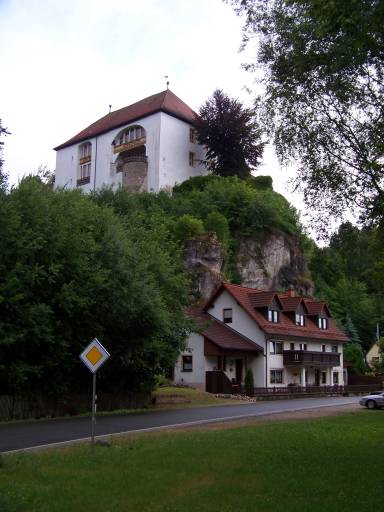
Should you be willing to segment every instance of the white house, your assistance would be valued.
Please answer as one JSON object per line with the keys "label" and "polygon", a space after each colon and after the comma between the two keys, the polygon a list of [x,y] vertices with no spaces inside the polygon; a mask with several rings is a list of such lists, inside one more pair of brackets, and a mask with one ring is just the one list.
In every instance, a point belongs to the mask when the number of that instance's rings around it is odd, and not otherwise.
{"label": "white house", "polygon": [[89,126],[67,141],[55,148],[57,152],[55,182],[55,186],[69,188],[81,187],[86,192],[106,186],[116,187],[120,185],[132,191],[157,191],[169,188],[191,177],[204,174],[205,170],[202,161],[205,157],[205,149],[197,143],[194,125],[196,113],[168,89],[131,105],[108,114]]}
{"label": "white house", "polygon": [[295,296],[294,292],[290,291],[284,294],[273,291],[263,291],[231,284],[223,283],[214,293],[202,309],[192,311],[191,315],[202,329],[188,337],[186,349],[180,354],[174,370],[174,381],[212,392],[226,392],[234,387],[243,384],[246,370],[252,368],[255,388],[285,387],[290,385],[303,386],[331,386],[344,384],[343,371],[343,345],[349,338],[335,326],[328,308],[324,302]]}

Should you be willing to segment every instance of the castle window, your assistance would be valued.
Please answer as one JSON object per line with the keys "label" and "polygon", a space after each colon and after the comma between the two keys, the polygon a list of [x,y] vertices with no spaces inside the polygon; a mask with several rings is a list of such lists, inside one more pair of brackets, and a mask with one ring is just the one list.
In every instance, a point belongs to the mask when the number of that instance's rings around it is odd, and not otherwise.
{"label": "castle window", "polygon": [[79,148],[79,166],[77,184],[78,186],[90,183],[91,165],[91,161],[92,145],[89,141],[85,143],[80,145]]}
{"label": "castle window", "polygon": [[196,130],[194,128],[190,128],[189,133],[189,141],[192,143],[196,143]]}
{"label": "castle window", "polygon": [[140,126],[134,126],[125,130],[118,135],[113,142],[114,150],[115,153],[127,150],[124,146],[129,145],[128,149],[136,146],[141,144],[145,144],[145,130]]}

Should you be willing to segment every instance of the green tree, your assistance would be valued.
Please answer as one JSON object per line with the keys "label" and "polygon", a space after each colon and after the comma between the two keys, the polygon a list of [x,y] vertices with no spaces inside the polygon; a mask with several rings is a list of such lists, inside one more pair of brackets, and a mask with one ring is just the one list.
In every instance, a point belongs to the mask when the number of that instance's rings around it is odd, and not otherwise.
{"label": "green tree", "polygon": [[264,91],[262,112],[273,135],[278,155],[283,162],[294,161],[299,163],[296,186],[303,189],[306,205],[314,210],[314,225],[318,231],[328,226],[331,218],[341,216],[347,207],[351,207],[360,214],[363,222],[382,222],[384,214],[384,175],[383,171],[384,127],[383,119],[384,99],[384,41],[382,28],[384,21],[384,2],[374,0],[270,0],[229,0],[239,14],[245,15],[244,44],[251,44],[256,34],[258,43],[257,62],[245,65],[250,71],[262,67]]}
{"label": "green tree", "polygon": [[365,362],[364,357],[363,351],[361,345],[357,343],[349,343],[344,346],[343,355],[344,359],[352,365],[351,368],[352,372],[356,374],[363,374],[367,371],[367,367]]}
{"label": "green tree", "polygon": [[197,235],[204,233],[204,227],[203,222],[199,219],[188,214],[183,214],[175,223],[174,231],[176,239],[182,242]]}
{"label": "green tree", "polygon": [[176,247],[165,227],[154,220],[143,223],[138,220],[127,222],[111,208],[75,191],[54,190],[35,176],[25,178],[7,194],[0,195],[0,386],[4,393],[40,392],[51,395],[88,390],[88,377],[77,357],[85,346],[96,335],[113,355],[99,376],[101,389],[119,391],[151,388],[157,374],[173,363],[190,326],[181,309],[188,299],[188,286]]}
{"label": "green tree", "polygon": [[204,222],[204,226],[206,231],[216,233],[218,240],[224,245],[222,246],[227,246],[229,239],[229,235],[230,235],[228,222],[225,216],[218,212],[212,211],[214,212],[210,212]]}
{"label": "green tree", "polygon": [[248,368],[246,372],[246,373],[244,381],[245,389],[248,396],[253,396],[254,394],[254,379],[253,372],[251,368]]}
{"label": "green tree", "polygon": [[199,142],[207,147],[206,164],[209,170],[216,174],[223,176],[237,176],[244,178],[250,176],[251,169],[256,168],[260,163],[265,143],[260,140],[262,132],[256,121],[255,114],[252,110],[244,107],[238,100],[229,98],[222,90],[215,90],[212,96],[200,109],[196,125]]}

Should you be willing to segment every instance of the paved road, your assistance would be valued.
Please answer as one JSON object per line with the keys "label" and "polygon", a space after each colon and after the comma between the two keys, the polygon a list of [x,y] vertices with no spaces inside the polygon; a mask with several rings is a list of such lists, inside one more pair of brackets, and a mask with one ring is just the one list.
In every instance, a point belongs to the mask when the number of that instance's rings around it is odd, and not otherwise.
{"label": "paved road", "polygon": [[[103,416],[98,417],[95,434],[101,436],[125,432],[142,431],[179,425],[189,425],[260,416],[273,413],[294,411],[322,407],[358,403],[358,397],[329,397],[325,398],[317,398],[262,402],[247,404],[192,408],[166,411],[156,411],[125,415]],[[90,418],[70,418],[68,419],[27,422],[0,425],[0,452],[5,452],[22,449],[89,438],[90,434]]]}

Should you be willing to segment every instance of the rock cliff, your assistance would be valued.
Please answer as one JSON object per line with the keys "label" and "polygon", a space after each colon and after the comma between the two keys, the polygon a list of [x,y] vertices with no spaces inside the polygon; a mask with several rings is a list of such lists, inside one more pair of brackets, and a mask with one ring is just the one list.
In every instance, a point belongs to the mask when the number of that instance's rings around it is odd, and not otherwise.
{"label": "rock cliff", "polygon": [[[292,236],[279,232],[275,232],[260,238],[250,237],[242,237],[238,240],[239,248],[234,264],[242,285],[265,290],[275,289],[282,290],[292,287],[301,295],[310,295],[313,291],[313,284],[305,257],[298,239]],[[214,234],[205,234],[189,240],[185,243],[183,259],[186,266],[192,273],[193,283],[193,294],[196,299],[206,299],[218,285],[221,281],[226,280],[223,274],[225,262],[225,252]]]}

